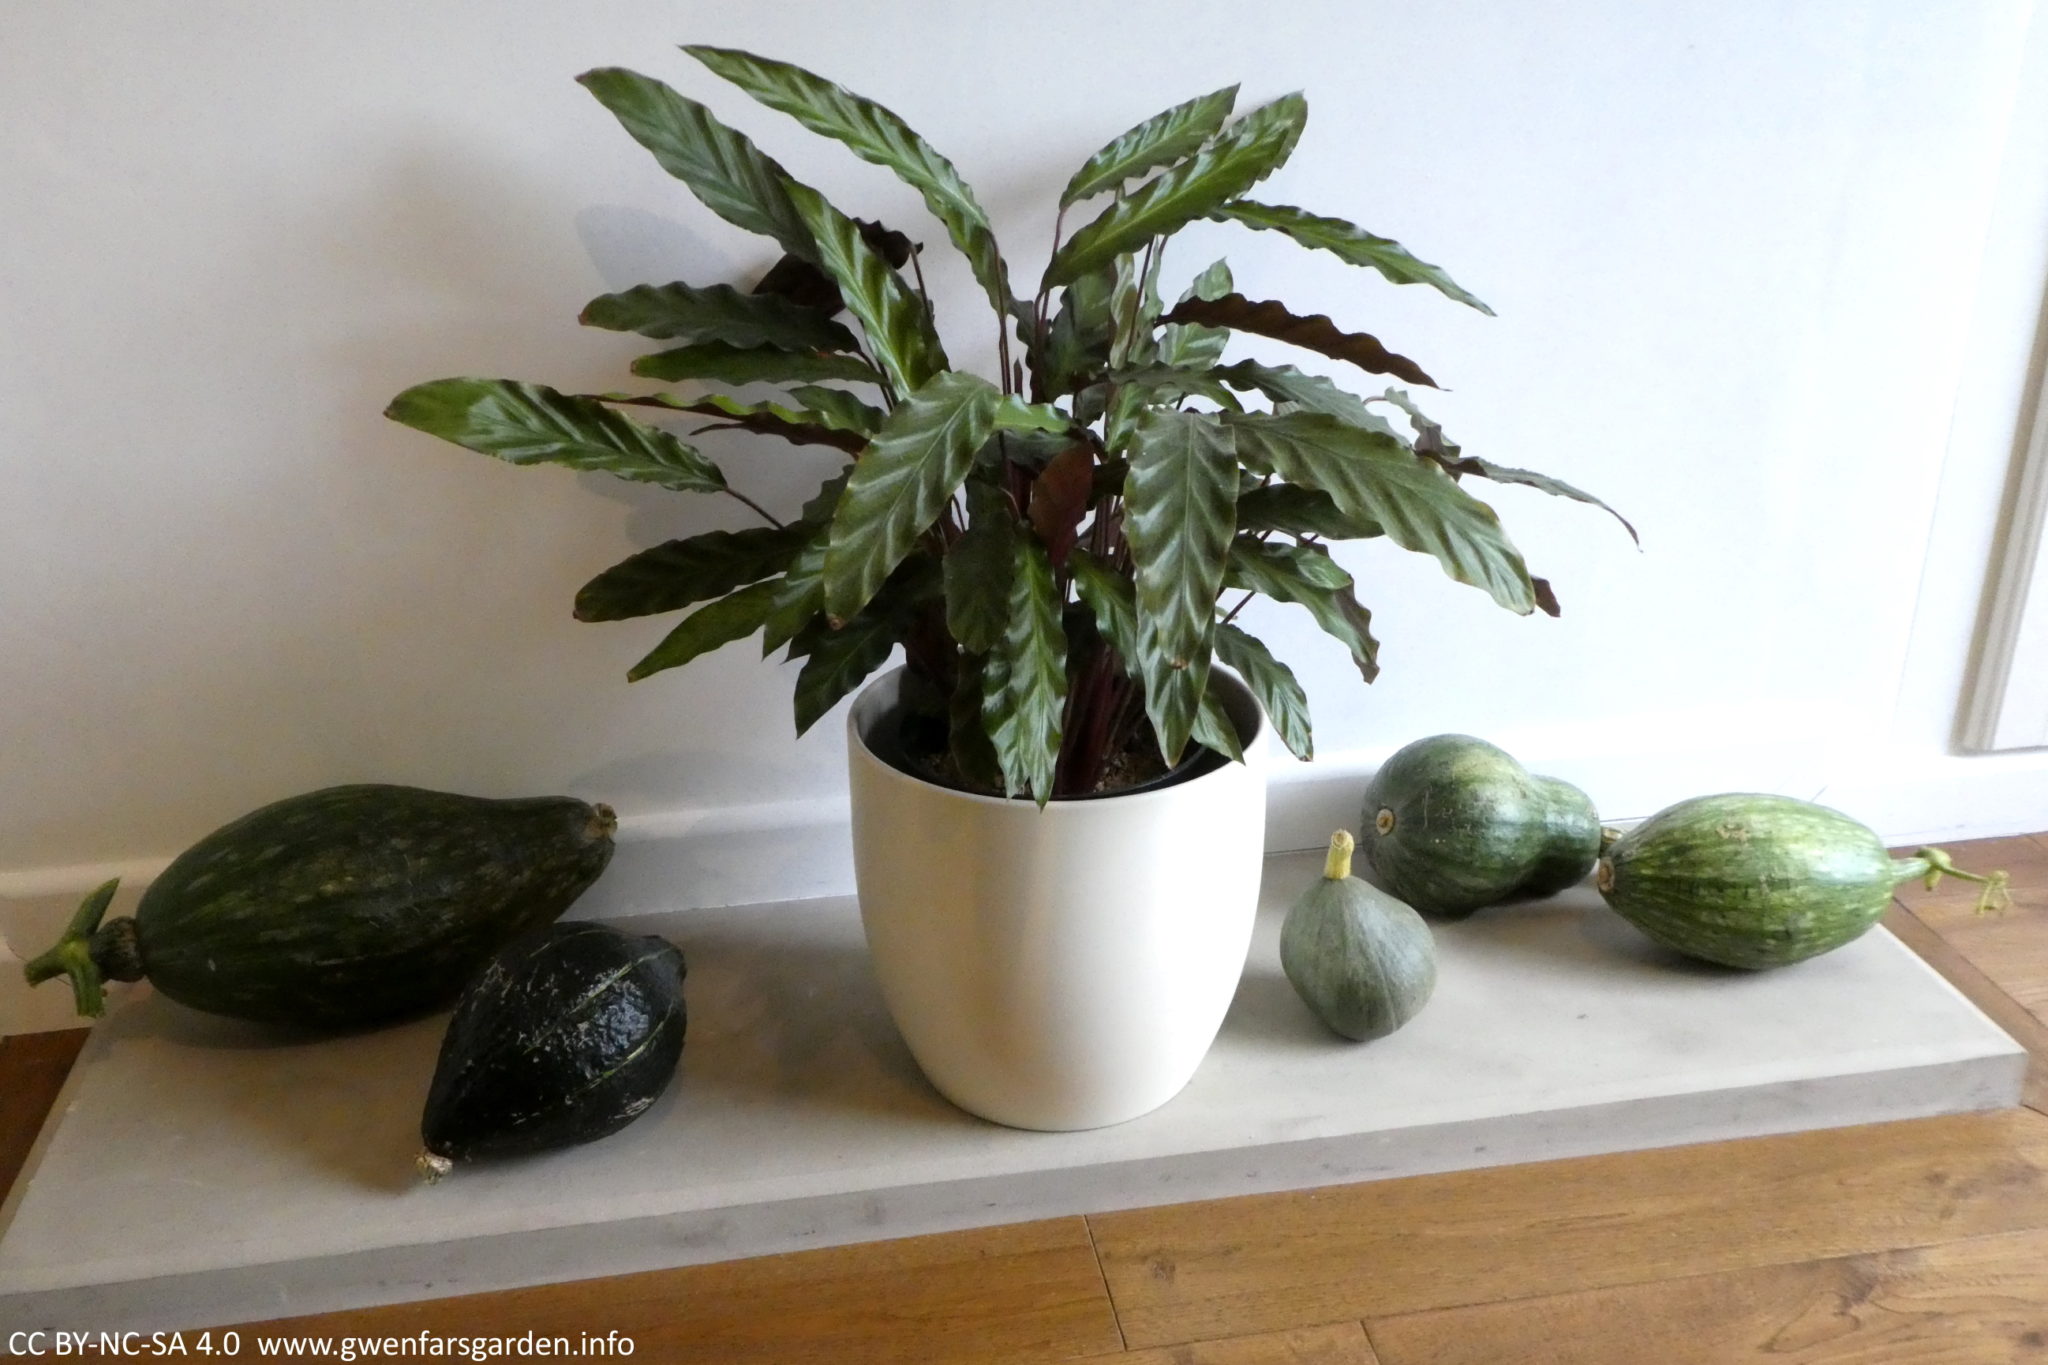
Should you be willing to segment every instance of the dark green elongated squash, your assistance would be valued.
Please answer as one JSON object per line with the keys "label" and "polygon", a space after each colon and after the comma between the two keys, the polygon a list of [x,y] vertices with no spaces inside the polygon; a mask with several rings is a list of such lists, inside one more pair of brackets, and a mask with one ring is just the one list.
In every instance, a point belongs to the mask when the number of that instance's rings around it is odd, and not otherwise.
{"label": "dark green elongated squash", "polygon": [[103,1012],[102,981],[148,979],[162,994],[201,1011],[250,1020],[325,1028],[366,1027],[445,1006],[505,942],[555,919],[597,879],[611,858],[616,818],[608,807],[565,797],[492,800],[401,786],[369,784],[328,788],[270,804],[211,833],[179,857],[145,890],[134,917],[99,923],[117,885],[110,882],[89,897],[58,945],[25,966],[30,983],[69,975],[83,1015]]}
{"label": "dark green elongated squash", "polygon": [[1795,963],[1835,949],[1859,937],[1885,914],[1897,884],[1921,877],[1931,889],[1945,874],[1984,884],[1979,910],[1993,908],[2005,894],[2005,873],[1980,875],[1959,870],[1941,849],[1921,847],[1912,858],[1893,859],[1875,832],[1839,811],[1789,797],[1760,794],[1725,794],[1690,799],[1666,808],[1610,845],[1599,860],[1596,883],[1609,906],[1656,942],[1681,953],[1730,967],[1760,969]]}
{"label": "dark green elongated squash", "polygon": [[1360,844],[1367,862],[1385,885],[1410,906],[1427,914],[1460,915],[1516,896],[1548,896],[1577,882],[1593,869],[1601,843],[1600,821],[1589,797],[1566,781],[1531,774],[1512,756],[1482,739],[1449,733],[1418,740],[1397,751],[1376,773],[1366,794]]}
{"label": "dark green elongated squash", "polygon": [[1357,1042],[1391,1034],[1419,1012],[1433,992],[1437,974],[1434,940],[1427,923],[1407,904],[1349,874],[1355,840],[1346,830],[1332,836],[1322,877],[1290,909],[1283,924],[1280,946],[1282,969],[1304,1002],[1333,1031]]}
{"label": "dark green elongated squash", "polygon": [[669,1084],[681,1055],[686,1024],[682,988],[686,965],[679,949],[657,936],[630,936],[595,922],[555,924],[504,948],[464,993],[445,1036],[423,1115],[420,1171],[432,1182],[457,1163],[480,1158],[529,1154],[590,1142],[617,1132],[652,1104]]}

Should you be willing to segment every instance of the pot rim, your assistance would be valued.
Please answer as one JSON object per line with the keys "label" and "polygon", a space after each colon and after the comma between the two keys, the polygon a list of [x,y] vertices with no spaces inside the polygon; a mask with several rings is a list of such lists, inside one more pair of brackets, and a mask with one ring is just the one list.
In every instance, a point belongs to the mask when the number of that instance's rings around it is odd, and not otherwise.
{"label": "pot rim", "polygon": [[[902,664],[872,678],[860,689],[846,716],[848,751],[891,779],[966,802],[998,809],[1029,809],[1041,815],[1053,810],[1082,810],[1110,803],[1160,802],[1217,780],[1237,768],[1261,772],[1266,766],[1266,739],[1271,724],[1249,688],[1237,677],[1219,664],[1212,668],[1210,678],[1236,697],[1226,697],[1255,719],[1248,736],[1239,725],[1245,757],[1241,764],[1227,759],[1217,767],[1182,780],[1117,792],[1054,798],[1041,808],[1028,797],[995,796],[962,790],[909,773],[884,759],[866,742],[862,722],[882,717],[866,715],[877,708],[876,695],[900,682],[909,670]],[[882,715],[895,711],[894,698]]]}

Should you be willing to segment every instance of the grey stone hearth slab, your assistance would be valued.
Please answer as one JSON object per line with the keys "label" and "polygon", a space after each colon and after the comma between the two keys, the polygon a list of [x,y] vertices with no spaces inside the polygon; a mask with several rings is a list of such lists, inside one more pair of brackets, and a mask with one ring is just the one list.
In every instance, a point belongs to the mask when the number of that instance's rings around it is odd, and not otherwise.
{"label": "grey stone hearth slab", "polygon": [[679,1086],[632,1128],[591,1148],[459,1173],[435,1188],[412,1182],[417,1116],[439,1043],[440,1018],[352,1039],[296,1042],[202,1017],[136,988],[92,1037],[15,1194],[0,1219],[0,1325],[158,1329],[218,1324],[1098,1210],[2003,1106],[2016,1102],[2026,1059],[2017,1046],[1882,930],[1832,955],[1777,973],[1746,975],[1688,965],[1651,947],[1583,890],[1437,927],[1442,961],[1437,998],[1405,1031],[1375,1044],[1349,1045],[1324,1034],[1293,997],[1277,965],[1277,929],[1286,902],[1318,872],[1319,854],[1271,859],[1260,934],[1237,1001],[1210,1057],[1189,1088],[1161,1111],[1123,1126],[1072,1135],[1007,1131],[956,1112],[923,1082],[878,1002],[852,901],[841,899],[641,916],[632,927],[669,934],[689,956],[689,1036]]}

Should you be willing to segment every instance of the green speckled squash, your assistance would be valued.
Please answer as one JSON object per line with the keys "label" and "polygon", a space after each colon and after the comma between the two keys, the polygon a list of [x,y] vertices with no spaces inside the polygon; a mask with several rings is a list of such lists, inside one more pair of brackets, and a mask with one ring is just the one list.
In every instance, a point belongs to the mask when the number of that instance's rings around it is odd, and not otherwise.
{"label": "green speckled squash", "polygon": [[1858,938],[1884,915],[1898,883],[1923,876],[1930,887],[1945,874],[1985,884],[1981,908],[1988,908],[2004,894],[2004,873],[1983,876],[1959,871],[1940,849],[1923,848],[1912,858],[1894,860],[1873,831],[1839,811],[1789,797],[1757,794],[1725,794],[1687,800],[1665,809],[1612,844],[1600,859],[1595,881],[1609,906],[1659,944],[1696,958],[1736,968],[1757,969],[1788,965],[1825,953]]}
{"label": "green speckled squash", "polygon": [[600,923],[554,924],[504,947],[464,992],[444,1038],[423,1116],[419,1171],[435,1181],[459,1163],[476,1159],[532,1154],[594,1141],[622,1129],[651,1105],[671,1082],[683,1049],[686,1018],[683,996],[684,957],[676,947],[657,936],[630,936]]}
{"label": "green speckled squash", "polygon": [[351,785],[320,790],[268,805],[208,835],[174,861],[146,890],[133,917],[99,923],[116,886],[109,882],[86,901],[61,942],[25,968],[31,984],[68,974],[84,1015],[102,1012],[102,979],[150,981],[165,996],[205,1012],[250,1020],[325,1028],[350,1028],[386,1022],[446,1005],[501,945],[555,919],[597,879],[611,858],[616,820],[609,808],[566,797],[490,800],[394,785]]}
{"label": "green speckled squash", "polygon": [[1359,843],[1369,865],[1394,895],[1425,914],[1459,915],[1518,896],[1548,896],[1581,880],[1593,867],[1602,841],[1598,816],[1587,795],[1565,781],[1531,774],[1509,754],[1482,739],[1456,734],[1427,737],[1405,746],[1382,764],[1368,788]]}
{"label": "green speckled squash", "polygon": [[1431,995],[1437,978],[1434,939],[1428,925],[1411,907],[1349,874],[1354,840],[1342,830],[1332,837],[1323,876],[1291,907],[1283,924],[1280,951],[1283,970],[1303,1002],[1334,1032],[1358,1042],[1390,1035],[1420,1011]]}

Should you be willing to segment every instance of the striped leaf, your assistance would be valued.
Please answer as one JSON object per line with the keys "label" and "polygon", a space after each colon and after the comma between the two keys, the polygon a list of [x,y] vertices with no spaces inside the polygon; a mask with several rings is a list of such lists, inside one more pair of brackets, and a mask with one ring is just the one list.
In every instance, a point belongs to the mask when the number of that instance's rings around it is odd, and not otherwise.
{"label": "striped leaf", "polygon": [[1362,399],[1345,390],[1326,377],[1303,372],[1292,366],[1273,366],[1251,361],[1243,361],[1215,370],[1216,378],[1241,391],[1260,393],[1274,403],[1291,403],[1302,410],[1323,413],[1369,430],[1395,435],[1393,427],[1376,413]]}
{"label": "striped leaf", "polygon": [[[1199,368],[1214,366],[1220,359],[1228,343],[1229,333],[1227,329],[1183,323],[1166,326],[1158,341],[1158,357],[1161,364],[1174,367]],[[1216,299],[1233,291],[1233,280],[1227,261],[1218,259],[1198,275],[1179,301]]]}
{"label": "striped leaf", "polygon": [[793,691],[796,733],[800,736],[884,664],[906,626],[902,614],[877,605],[832,629],[819,622],[813,622],[797,644],[805,660]]}
{"label": "striped leaf", "polygon": [[718,597],[783,571],[816,528],[799,523],[793,526],[710,532],[664,543],[635,554],[590,580],[577,594],[574,612],[576,620],[588,622],[620,620],[674,611]]}
{"label": "striped leaf", "polygon": [[1230,548],[1227,580],[1232,587],[1258,592],[1275,600],[1304,606],[1322,629],[1345,645],[1366,683],[1378,676],[1377,641],[1370,635],[1370,613],[1355,600],[1352,578],[1319,547],[1263,544],[1249,537],[1239,537]]}
{"label": "striped leaf", "polygon": [[1262,642],[1233,624],[1219,623],[1215,645],[1218,658],[1237,673],[1256,697],[1284,743],[1302,761],[1313,759],[1313,743],[1306,694],[1290,669],[1274,657]]}
{"label": "striped leaf", "polygon": [[1322,414],[1300,412],[1283,415],[1253,414],[1229,417],[1241,458],[1254,468],[1269,468],[1293,484],[1323,490],[1347,516],[1372,521],[1402,548],[1432,555],[1453,579],[1482,588],[1504,607],[1526,615],[1536,606],[1535,590],[1523,559],[1507,537],[1493,508],[1467,494],[1441,467],[1417,456],[1397,438],[1367,431]]}
{"label": "striped leaf", "polygon": [[971,468],[976,453],[993,433],[1000,392],[973,374],[949,371],[909,394],[889,416],[857,464],[833,518],[824,571],[824,606],[831,616],[844,621],[860,610],[955,494]]}
{"label": "striped leaf", "polygon": [[1494,310],[1454,282],[1441,268],[1419,260],[1397,242],[1371,234],[1344,220],[1311,214],[1299,208],[1239,200],[1222,206],[1210,216],[1220,221],[1235,221],[1256,229],[1279,231],[1305,247],[1329,251],[1348,263],[1373,269],[1395,284],[1425,283],[1452,299],[1492,316]]}
{"label": "striped leaf", "polygon": [[859,321],[867,337],[868,348],[900,395],[909,393],[949,366],[923,302],[910,292],[894,269],[866,243],[857,225],[814,191],[791,182],[788,193],[815,240],[818,262],[838,285],[846,307]]}
{"label": "striped leaf", "polygon": [[669,394],[636,395],[623,393],[607,393],[594,396],[609,404],[648,407],[720,418],[716,425],[702,429],[739,429],[777,437],[795,444],[827,445],[854,455],[866,447],[866,437],[858,432],[844,430],[826,422],[822,414],[790,409],[771,402],[746,403],[723,395],[707,395],[692,399]]}
{"label": "striped leaf", "polygon": [[805,385],[790,388],[790,395],[829,425],[839,429],[870,436],[878,429],[885,415],[882,410],[863,401],[847,391],[820,386]]}
{"label": "striped leaf", "polygon": [[961,646],[974,655],[989,652],[1003,635],[1008,619],[1011,581],[1020,531],[1008,496],[992,485],[976,481],[966,484],[969,519],[967,530],[945,556],[943,569],[948,631]]}
{"label": "striped leaf", "polygon": [[661,339],[721,342],[734,347],[774,347],[789,351],[841,351],[854,349],[857,341],[848,330],[817,309],[808,308],[772,294],[748,294],[724,284],[701,288],[678,282],[665,285],[645,285],[593,299],[578,319],[585,325]]}
{"label": "striped leaf", "polygon": [[787,174],[748,139],[719,121],[702,105],[683,96],[661,82],[624,69],[606,67],[585,73],[577,79],[615,116],[630,135],[650,151],[662,167],[685,184],[712,211],[740,228],[773,237],[790,253],[811,260],[817,255],[808,230],[789,198]]}
{"label": "striped leaf", "polygon": [[718,492],[727,487],[722,473],[695,449],[660,430],[637,423],[592,398],[566,395],[546,386],[494,379],[452,378],[420,384],[396,396],[385,412],[386,417],[465,447],[518,465],[555,464],[685,491]]}
{"label": "striped leaf", "polygon": [[1065,284],[1112,262],[1118,256],[1138,250],[1156,236],[1167,235],[1242,194],[1287,160],[1306,120],[1307,104],[1297,93],[1265,105],[1225,128],[1205,148],[1165,169],[1128,196],[1114,202],[1064,244],[1047,265],[1045,285]]}
{"label": "striped leaf", "polygon": [[1135,424],[1125,491],[1124,529],[1134,560],[1137,615],[1136,662],[1145,687],[1148,711],[1168,764],[1178,762],[1207,682],[1215,621],[1214,606],[1235,525],[1238,463],[1230,432],[1212,415],[1149,408]]}
{"label": "striped leaf", "polygon": [[1364,539],[1385,534],[1376,522],[1344,512],[1330,495],[1319,490],[1278,483],[1241,492],[1238,501],[1238,529],[1251,532],[1276,531],[1296,536],[1314,535],[1333,540]]}
{"label": "striped leaf", "polygon": [[706,380],[729,384],[809,382],[834,379],[880,384],[882,376],[856,356],[821,351],[797,352],[770,346],[740,347],[717,341],[707,341],[639,357],[630,367],[634,374],[667,382]]}
{"label": "striped leaf", "polygon": [[764,104],[792,116],[812,131],[838,140],[863,159],[889,169],[917,191],[967,259],[997,312],[1005,313],[1011,296],[1007,273],[986,215],[955,167],[890,110],[797,66],[735,50],[693,44],[683,50]]}
{"label": "striped leaf", "polygon": [[746,637],[760,629],[772,607],[777,586],[773,582],[758,582],[709,603],[686,618],[628,673],[629,683],[687,663],[726,644]]}
{"label": "striped leaf", "polygon": [[1095,153],[1072,178],[1059,200],[1062,209],[1096,194],[1120,188],[1128,180],[1193,154],[1222,127],[1232,110],[1239,87],[1233,85],[1168,109],[1122,133]]}
{"label": "striped leaf", "polygon": [[1061,621],[1061,598],[1045,548],[1026,535],[1015,540],[1009,583],[1008,620],[1004,634],[990,652],[983,667],[983,720],[1010,796],[1031,795],[1042,808],[1050,798],[1059,754],[1066,689],[1066,638]]}
{"label": "striped leaf", "polygon": [[[1134,593],[1129,581],[1081,549],[1070,554],[1068,564],[1079,599],[1089,608],[1099,630],[1117,656],[1126,675],[1136,674],[1137,626]],[[1235,725],[1214,693],[1205,687],[1190,736],[1195,741],[1237,762],[1243,759],[1242,744]]]}
{"label": "striped leaf", "polygon": [[792,642],[822,617],[824,601],[822,576],[830,528],[823,528],[816,531],[798,552],[781,578],[774,580],[776,590],[770,611],[763,624],[763,658]]}

